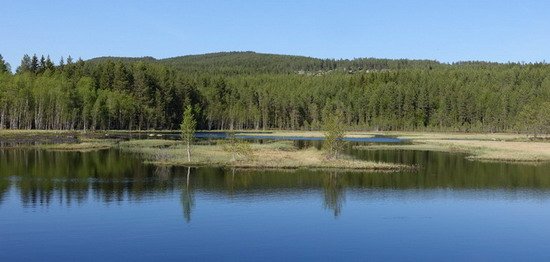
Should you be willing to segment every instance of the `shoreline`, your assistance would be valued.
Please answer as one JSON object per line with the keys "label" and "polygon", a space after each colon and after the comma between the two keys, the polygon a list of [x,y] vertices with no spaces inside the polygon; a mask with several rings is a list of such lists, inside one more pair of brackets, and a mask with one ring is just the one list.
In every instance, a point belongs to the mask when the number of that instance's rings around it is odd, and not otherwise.
{"label": "shoreline", "polygon": [[475,160],[491,162],[504,162],[527,163],[540,163],[550,161],[550,143],[546,142],[525,142],[511,141],[463,140],[459,140],[427,139],[425,140],[411,140],[411,144],[387,145],[367,145],[355,146],[354,149],[363,150],[413,150],[434,151],[454,153],[460,153],[467,154],[466,159]]}
{"label": "shoreline", "polygon": [[52,151],[85,152],[115,148],[125,152],[140,154],[144,159],[145,163],[161,166],[177,166],[190,167],[204,166],[243,169],[272,170],[297,170],[301,169],[318,170],[370,171],[375,172],[391,172],[409,170],[414,170],[416,167],[400,164],[359,160],[344,154],[338,159],[327,160],[324,152],[313,147],[298,150],[291,141],[276,141],[260,144],[249,143],[250,151],[245,155],[234,155],[221,144],[199,144],[192,146],[191,161],[187,161],[186,148],[180,141],[174,140],[152,139],[143,139],[123,141],[115,140],[88,139],[80,143],[70,143],[24,146],[20,148],[32,148]]}
{"label": "shoreline", "polygon": [[[465,153],[468,159],[486,161],[509,162],[528,162],[533,163],[550,161],[550,136],[539,136],[538,140],[533,141],[533,137],[525,134],[505,133],[474,133],[452,132],[403,132],[397,131],[385,132],[351,131],[346,133],[346,137],[353,138],[371,138],[375,136],[387,136],[405,140],[408,144],[366,144],[353,147],[360,150],[420,150]],[[173,134],[177,132],[172,130],[157,131],[153,130],[132,131],[126,130],[95,131],[55,130],[0,130],[0,148],[17,147],[37,147],[50,150],[65,151],[86,151],[110,148],[114,142],[121,141],[123,139],[112,139],[110,135],[117,135],[138,134],[162,139],[163,134]],[[324,136],[322,131],[290,131],[276,130],[262,131],[248,130],[246,131],[235,131],[236,134],[245,134],[249,136],[263,136],[268,135],[274,137],[301,137],[310,138]],[[203,164],[221,164],[210,161]],[[303,165],[304,168],[315,168],[310,165]],[[223,131],[197,131],[200,132],[227,132]],[[284,167],[284,164],[276,164],[277,167]],[[248,167],[248,164],[240,163],[244,167]],[[269,164],[260,166],[268,168]],[[165,140],[177,143],[176,140]],[[298,165],[292,164],[293,169]],[[150,134],[160,134],[160,136],[154,135]]]}

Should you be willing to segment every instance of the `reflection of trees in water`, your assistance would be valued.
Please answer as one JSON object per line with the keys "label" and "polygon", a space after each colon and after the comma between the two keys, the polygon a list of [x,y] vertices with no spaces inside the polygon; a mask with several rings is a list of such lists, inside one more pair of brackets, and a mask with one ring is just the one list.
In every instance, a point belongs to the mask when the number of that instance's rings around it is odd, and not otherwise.
{"label": "reflection of trees in water", "polygon": [[[3,181],[7,183],[7,187],[17,187],[23,206],[47,206],[53,201],[70,205],[75,202],[82,203],[90,196],[97,198],[104,202],[122,201],[126,199],[138,200],[149,194],[154,194],[158,191],[167,190],[166,185],[161,186],[158,180],[150,180],[153,175],[152,166],[143,165],[141,159],[129,154],[125,154],[115,150],[104,150],[84,153],[78,152],[58,152],[30,149],[5,149],[0,151],[0,193]],[[13,176],[18,177],[11,181],[7,180]]]}
{"label": "reflection of trees in water", "polygon": [[10,187],[10,181],[6,178],[0,177],[0,206],[2,203],[4,198],[8,191]]}
{"label": "reflection of trees in water", "polygon": [[172,172],[172,167],[170,166],[160,165],[155,167],[155,171],[154,172],[156,177],[161,180],[164,181],[166,181],[170,179]]}
{"label": "reflection of trees in water", "polygon": [[[235,168],[232,168],[231,171],[231,175],[223,175],[226,177],[224,182],[226,189],[225,189],[227,193],[230,197],[234,197],[236,189],[237,190],[239,190],[239,184],[236,180],[235,172],[236,174],[236,172]],[[237,177],[240,180],[238,181],[243,181],[242,178],[243,177]]]}
{"label": "reflection of trees in water", "polygon": [[324,198],[324,204],[325,208],[333,211],[335,217],[339,216],[342,210],[343,204],[345,201],[345,187],[342,180],[337,172],[332,172],[328,175],[324,176],[323,180]]}
{"label": "reflection of trees in water", "polygon": [[203,168],[190,170],[176,167],[158,167],[143,164],[141,159],[134,155],[114,150],[107,150],[83,153],[77,152],[57,152],[29,149],[0,149],[0,204],[13,187],[19,196],[24,206],[48,206],[51,202],[69,205],[91,200],[104,202],[131,201],[141,200],[168,192],[178,192],[181,188],[181,201],[185,219],[189,221],[196,204],[195,191],[214,193],[231,198],[247,199],[262,196],[307,194],[313,190],[323,189],[324,206],[338,216],[345,202],[345,192],[346,188],[411,189],[449,188],[454,189],[534,189],[550,191],[550,165],[535,166],[494,163],[484,163],[466,160],[463,156],[450,154],[407,151],[403,152],[385,151],[362,152],[356,156],[378,161],[390,161],[421,164],[418,172],[372,173],[343,172],[328,174],[318,171],[297,170],[290,172],[270,170],[259,171],[249,170],[227,170],[216,168]]}
{"label": "reflection of trees in water", "polygon": [[195,200],[194,191],[192,186],[190,182],[191,172],[191,168],[187,166],[187,170],[186,181],[185,185],[182,189],[181,196],[181,200],[184,218],[188,224],[191,220],[191,214],[193,209],[195,205]]}

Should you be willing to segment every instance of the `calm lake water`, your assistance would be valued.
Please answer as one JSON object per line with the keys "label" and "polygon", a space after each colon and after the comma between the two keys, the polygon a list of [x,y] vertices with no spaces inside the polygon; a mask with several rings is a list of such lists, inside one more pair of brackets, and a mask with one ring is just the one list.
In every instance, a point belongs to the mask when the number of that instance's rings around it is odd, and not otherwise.
{"label": "calm lake water", "polygon": [[419,165],[418,172],[378,173],[299,171],[294,172],[262,171],[237,171],[212,168],[193,169],[157,167],[143,164],[138,156],[111,150],[84,153],[13,149],[0,149],[0,261],[175,260],[207,261],[308,260],[445,260],[537,260],[550,261],[550,165],[499,164],[468,161],[460,154],[413,151],[351,151],[358,158]]}

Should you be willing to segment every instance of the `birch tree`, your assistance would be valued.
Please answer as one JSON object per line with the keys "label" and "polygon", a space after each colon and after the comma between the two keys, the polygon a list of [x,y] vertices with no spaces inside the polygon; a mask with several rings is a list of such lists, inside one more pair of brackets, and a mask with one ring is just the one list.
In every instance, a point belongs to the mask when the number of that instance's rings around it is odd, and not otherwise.
{"label": "birch tree", "polygon": [[191,159],[191,147],[194,137],[196,125],[196,121],[192,112],[192,107],[188,105],[185,110],[183,115],[183,119],[180,127],[181,129],[182,140],[186,143],[187,149],[187,154],[188,160],[190,163]]}

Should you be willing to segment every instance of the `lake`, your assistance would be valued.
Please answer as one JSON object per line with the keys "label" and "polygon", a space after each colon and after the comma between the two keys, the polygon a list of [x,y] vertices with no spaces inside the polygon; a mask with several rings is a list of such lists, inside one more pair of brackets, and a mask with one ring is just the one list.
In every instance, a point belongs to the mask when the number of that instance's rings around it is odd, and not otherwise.
{"label": "lake", "polygon": [[364,151],[348,149],[354,156],[365,159],[418,165],[418,170],[413,172],[380,173],[308,171],[246,171],[205,168],[196,169],[160,167],[143,164],[139,156],[112,149],[92,152],[54,152],[30,149],[0,149],[0,261],[82,261],[145,260],[236,261],[277,260],[303,261],[352,260],[509,260],[549,260],[550,226],[550,164],[530,165],[468,161],[460,154],[418,151]]}

